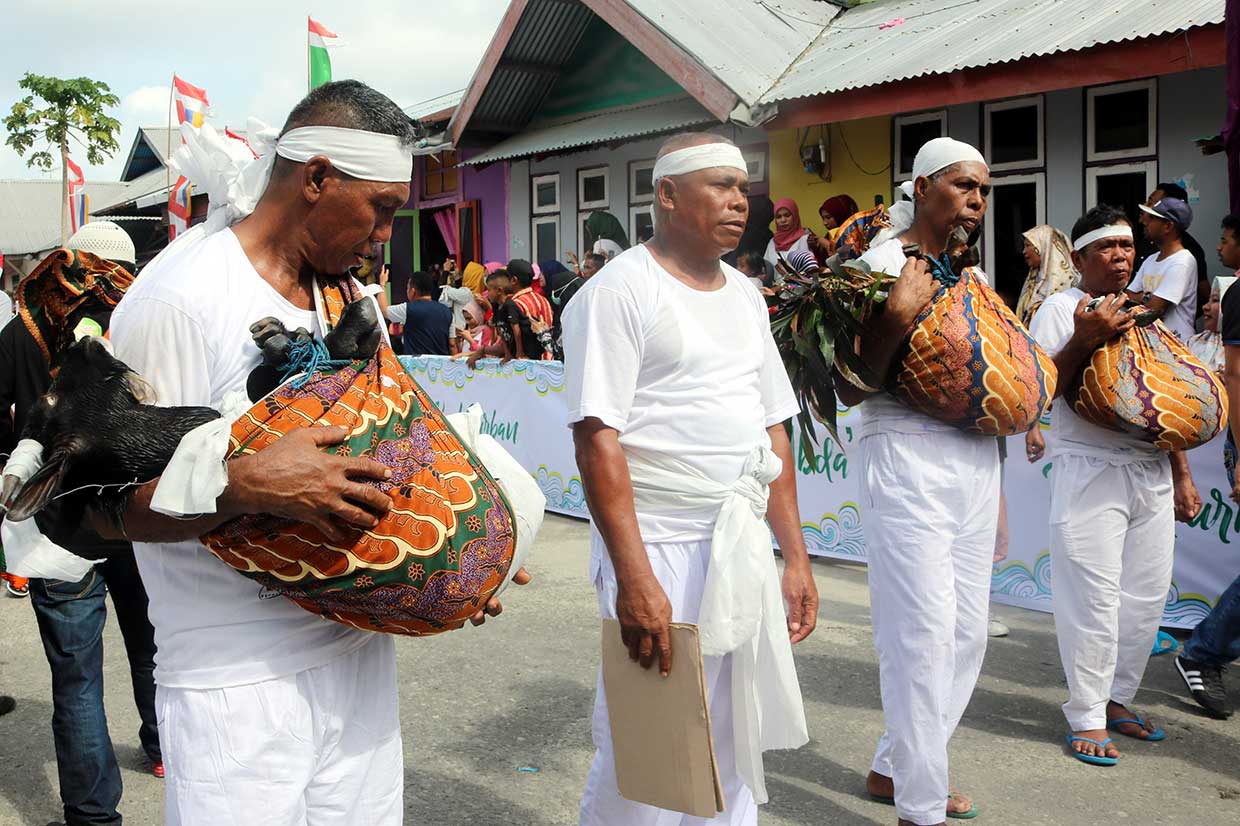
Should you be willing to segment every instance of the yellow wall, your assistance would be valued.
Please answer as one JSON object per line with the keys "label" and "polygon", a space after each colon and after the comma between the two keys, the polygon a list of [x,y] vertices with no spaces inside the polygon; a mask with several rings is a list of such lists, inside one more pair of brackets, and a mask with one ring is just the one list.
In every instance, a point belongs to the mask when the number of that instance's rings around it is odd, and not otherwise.
{"label": "yellow wall", "polygon": [[[778,130],[768,132],[770,173],[770,197],[774,201],[787,197],[796,199],[804,226],[821,235],[823,228],[817,212],[823,200],[838,194],[850,194],[863,210],[872,207],[875,194],[883,195],[885,204],[891,204],[891,117],[877,117],[822,126],[830,131],[831,181],[825,181],[816,174],[804,172],[798,148],[803,137],[808,144],[818,144],[820,127],[810,127],[807,138],[804,129]],[[851,158],[841,135],[841,131],[853,153]]]}

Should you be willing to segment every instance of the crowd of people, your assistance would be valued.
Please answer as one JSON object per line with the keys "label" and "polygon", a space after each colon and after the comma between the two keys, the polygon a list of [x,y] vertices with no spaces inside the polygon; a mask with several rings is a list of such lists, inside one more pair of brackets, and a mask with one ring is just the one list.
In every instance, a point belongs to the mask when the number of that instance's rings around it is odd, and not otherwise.
{"label": "crowd of people", "polygon": [[[943,292],[962,282],[988,296],[980,267],[954,271],[948,253],[957,229],[976,235],[991,191],[987,161],[973,146],[941,137],[917,152],[907,203],[863,212],[847,194],[821,204],[822,236],[803,227],[795,200],[751,199],[741,150],[715,134],[672,136],[655,159],[654,236],[631,246],[616,218],[601,211],[586,221],[588,254],[562,262],[444,262],[437,272],[407,272],[405,301],[392,301],[386,267],[370,289],[393,344],[409,356],[564,360],[572,435],[592,522],[590,572],[602,617],[617,620],[631,659],[670,674],[672,622],[699,625],[723,811],[707,823],[752,826],[766,797],[762,752],[802,746],[810,738],[792,648],[815,630],[819,596],[801,530],[789,429],[800,408],[769,323],[786,277],[820,274],[831,255],[847,253],[894,278],[882,309],[858,335],[856,356],[878,377],[897,370],[908,331]],[[392,637],[328,622],[264,591],[208,555],[196,538],[241,515],[262,514],[368,530],[391,504],[363,480],[386,481],[384,466],[320,451],[343,433],[293,431],[267,449],[262,465],[233,458],[215,512],[187,520],[152,507],[155,482],[135,486],[117,533],[97,520],[64,532],[53,508],[38,515],[38,529],[74,554],[105,561],[78,583],[7,581],[13,595],[30,595],[52,674],[57,763],[67,825],[119,823],[120,778],[102,710],[103,595],[110,592],[121,623],[151,771],[166,777],[167,824],[276,824],[401,823],[404,779]],[[1088,370],[1094,352],[1143,323],[1171,341],[1152,361],[1194,358],[1226,378],[1231,414],[1224,461],[1239,501],[1233,432],[1240,430],[1240,294],[1231,275],[1211,281],[1188,233],[1193,212],[1182,189],[1163,183],[1140,208],[1142,235],[1154,247],[1142,261],[1124,205],[1093,205],[1066,231],[1043,225],[1024,234],[1029,275],[1008,328],[1036,343],[1058,373],[1047,436],[1037,424],[1025,434],[1028,461],[1052,457],[1050,533],[1056,630],[1068,692],[1064,741],[1070,757],[1099,766],[1121,760],[1111,733],[1153,743],[1166,734],[1133,704],[1154,642],[1171,576],[1175,519],[1190,520],[1202,506],[1184,453],[1085,420],[1063,394]],[[170,249],[133,281],[134,247],[115,224],[87,223],[68,246],[116,265],[129,279],[91,285],[96,302],[46,302],[19,288],[20,323],[0,331],[0,449],[11,450],[48,388],[58,360],[76,339],[109,330],[117,355],[152,384],[162,404],[219,406],[260,361],[249,326],[265,315],[319,333],[314,274],[340,276],[390,234],[393,214],[407,199],[412,128],[394,102],[357,82],[322,85],[295,108],[285,125],[302,143],[280,147],[257,206],[231,227]],[[925,826],[978,815],[979,807],[950,783],[948,744],[969,703],[985,654],[992,563],[1004,544],[1001,439],[951,425],[837,370],[838,399],[863,411],[858,450],[873,621],[885,725],[864,787],[872,798],[895,806],[900,825]],[[1234,581],[1175,661],[1190,694],[1213,717],[1230,715],[1222,670],[1240,654],[1240,577]],[[625,799],[617,784],[607,697],[600,678],[592,729],[596,752],[581,803],[582,826],[668,826],[705,822]],[[1240,269],[1240,216],[1224,218],[1217,255],[1228,272]],[[364,154],[331,140],[340,129],[356,131]],[[476,622],[499,613],[498,601],[480,608]],[[776,568],[772,533],[785,563]]]}

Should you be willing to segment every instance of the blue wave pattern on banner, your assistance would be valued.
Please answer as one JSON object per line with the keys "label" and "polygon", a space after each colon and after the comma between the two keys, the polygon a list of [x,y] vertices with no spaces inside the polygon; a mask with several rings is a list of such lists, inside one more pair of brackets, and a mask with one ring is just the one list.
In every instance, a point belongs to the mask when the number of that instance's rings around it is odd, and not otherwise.
{"label": "blue wave pattern on banner", "polygon": [[818,525],[804,524],[801,528],[809,554],[831,554],[862,558],[866,554],[860,514],[857,504],[845,501],[840,507],[838,514],[824,514]]}
{"label": "blue wave pattern on banner", "polygon": [[477,370],[471,369],[465,359],[455,360],[437,356],[422,356],[418,357],[402,356],[400,360],[410,374],[416,377],[425,376],[426,381],[452,387],[461,390],[479,374],[505,379],[520,378],[531,384],[541,397],[551,392],[562,392],[564,388],[564,367],[562,362],[515,360],[502,365],[498,359],[484,359],[479,362]]}
{"label": "blue wave pattern on banner", "polygon": [[1212,608],[1212,604],[1199,594],[1181,594],[1177,585],[1173,581],[1165,604],[1163,618],[1164,623],[1185,626],[1195,626],[1209,614]]}
{"label": "blue wave pattern on banner", "polygon": [[564,476],[558,472],[552,471],[545,465],[540,465],[534,475],[535,480],[546,497],[548,510],[588,517],[583,486],[579,477],[573,476],[565,482]]}

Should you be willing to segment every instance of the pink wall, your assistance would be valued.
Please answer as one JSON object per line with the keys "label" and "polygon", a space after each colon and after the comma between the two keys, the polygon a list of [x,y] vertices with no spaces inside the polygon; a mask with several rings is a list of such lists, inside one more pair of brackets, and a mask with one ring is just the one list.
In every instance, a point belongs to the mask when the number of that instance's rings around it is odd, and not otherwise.
{"label": "pink wall", "polygon": [[[409,209],[432,209],[471,200],[477,200],[480,206],[483,261],[507,261],[509,245],[508,220],[508,198],[509,164],[497,163],[480,170],[467,166],[460,167],[458,192],[430,199],[420,198],[423,158],[418,158],[415,164],[415,174],[410,201],[405,206]],[[467,150],[463,153],[466,158],[472,153]]]}

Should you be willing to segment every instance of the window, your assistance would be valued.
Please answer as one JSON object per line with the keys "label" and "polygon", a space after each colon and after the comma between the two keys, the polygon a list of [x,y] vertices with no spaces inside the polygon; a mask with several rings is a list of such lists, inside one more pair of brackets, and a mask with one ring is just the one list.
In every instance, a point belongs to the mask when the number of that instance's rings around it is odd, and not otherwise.
{"label": "window", "polygon": [[578,229],[577,244],[579,251],[579,259],[592,250],[592,242],[588,235],[588,231],[586,227],[586,222],[593,211],[583,211],[578,214]]}
{"label": "window", "polygon": [[747,167],[749,184],[762,183],[765,179],[765,173],[767,153],[765,146],[760,146],[743,149],[743,156]]}
{"label": "window", "polygon": [[579,210],[600,209],[606,209],[610,206],[609,197],[609,174],[607,167],[577,170],[577,197]]}
{"label": "window", "polygon": [[1150,192],[1156,187],[1158,180],[1158,165],[1156,160],[1086,168],[1086,208],[1104,204],[1124,209],[1133,228],[1135,241],[1139,247],[1144,243],[1145,237],[1139,218],[1138,204],[1144,204]]}
{"label": "window", "polygon": [[894,141],[894,180],[901,181],[911,178],[914,159],[921,146],[928,141],[946,134],[947,118],[946,109],[933,112],[898,116],[893,119]]}
{"label": "window", "polygon": [[1089,88],[1086,93],[1087,136],[1086,157],[1088,162],[1109,161],[1151,156],[1155,154],[1157,142],[1157,88],[1154,79]]}
{"label": "window", "polygon": [[531,180],[532,214],[537,215],[560,212],[560,187],[559,174],[555,173],[546,175],[534,176]]}
{"label": "window", "polygon": [[984,152],[992,172],[1019,169],[1039,168],[1044,166],[1043,96],[1036,96],[1020,99],[984,104],[985,143]]}
{"label": "window", "polygon": [[984,222],[985,269],[993,288],[998,292],[1014,307],[1028,273],[1028,268],[1023,259],[1023,233],[1046,221],[1045,193],[1046,179],[1045,172],[1027,175],[1013,175],[992,180],[992,189]]}
{"label": "window", "polygon": [[648,203],[654,200],[653,172],[654,160],[633,161],[629,165],[629,197],[630,203]]}
{"label": "window", "polygon": [[629,210],[629,216],[628,235],[630,243],[634,245],[639,244],[641,239],[653,236],[654,227],[653,208],[650,204],[641,206],[631,206]]}
{"label": "window", "polygon": [[448,150],[436,155],[430,155],[424,156],[424,172],[422,182],[422,197],[427,199],[453,194],[458,190],[458,182],[457,155],[455,151]]}
{"label": "window", "polygon": [[559,260],[560,239],[559,218],[557,214],[553,216],[536,217],[532,218],[531,237],[532,261],[538,261]]}

